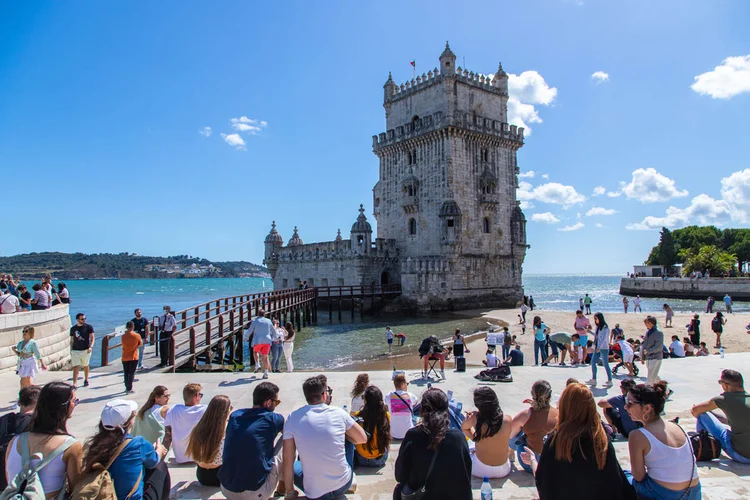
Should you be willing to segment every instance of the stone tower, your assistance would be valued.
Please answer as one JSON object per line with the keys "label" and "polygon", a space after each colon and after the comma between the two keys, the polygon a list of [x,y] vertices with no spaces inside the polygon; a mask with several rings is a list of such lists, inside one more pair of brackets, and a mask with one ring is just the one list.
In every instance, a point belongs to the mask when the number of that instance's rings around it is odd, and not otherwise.
{"label": "stone tower", "polygon": [[275,222],[273,220],[271,230],[264,240],[265,251],[263,264],[268,268],[272,278],[275,274],[278,266],[278,254],[284,243],[283,238],[277,231]]}
{"label": "stone tower", "polygon": [[422,309],[466,308],[493,305],[514,306],[523,294],[521,276],[526,249],[525,218],[516,199],[517,173],[516,153],[523,144],[523,129],[507,123],[508,77],[500,65],[492,78],[456,67],[456,57],[447,44],[439,59],[439,67],[400,85],[395,84],[390,74],[384,86],[386,131],[373,138],[373,149],[379,160],[379,179],[373,190],[374,214],[377,221],[377,238],[395,240],[399,249],[400,277],[404,298]]}

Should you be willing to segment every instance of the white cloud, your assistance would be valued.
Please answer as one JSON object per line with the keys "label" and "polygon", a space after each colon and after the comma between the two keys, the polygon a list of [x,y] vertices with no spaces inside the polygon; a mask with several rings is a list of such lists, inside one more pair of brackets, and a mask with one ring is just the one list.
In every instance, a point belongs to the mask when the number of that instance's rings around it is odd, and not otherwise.
{"label": "white cloud", "polygon": [[632,172],[632,178],[631,182],[627,184],[623,183],[621,191],[630,199],[635,199],[644,203],[650,203],[664,201],[673,198],[684,197],[688,195],[688,190],[680,190],[675,187],[675,181],[659,173],[653,168],[640,168]]}
{"label": "white cloud", "polygon": [[592,196],[600,196],[605,194],[606,192],[606,188],[602,186],[596,186],[593,191]]}
{"label": "white cloud", "polygon": [[721,191],[722,199],[729,203],[732,209],[732,217],[735,222],[744,223],[750,222],[750,216],[747,214],[750,209],[750,168],[745,170],[732,173],[730,176],[721,179]]}
{"label": "white cloud", "polygon": [[563,231],[567,232],[572,231],[576,231],[584,227],[584,223],[579,221],[575,224],[570,226],[566,226],[558,229],[558,231]]}
{"label": "white cloud", "polygon": [[527,172],[521,173],[517,176],[520,178],[532,178],[535,176],[535,172],[533,170]]}
{"label": "white cloud", "polygon": [[508,103],[508,122],[525,128],[527,134],[531,134],[530,124],[542,122],[535,105],[550,106],[557,97],[557,88],[549,86],[541,75],[536,71],[525,71],[519,75],[509,74],[508,79],[509,98]]}
{"label": "white cloud", "polygon": [[550,212],[546,212],[542,213],[538,213],[532,214],[531,219],[532,221],[537,222],[552,224],[556,224],[556,223],[560,222],[560,219]]}
{"label": "white cloud", "polygon": [[547,174],[543,174],[540,176],[544,179],[549,179],[549,175]]}
{"label": "white cloud", "polygon": [[267,122],[261,120],[251,119],[246,116],[243,116],[239,118],[232,118],[230,121],[234,130],[238,132],[246,132],[252,135],[257,135],[261,130],[267,126]]}
{"label": "white cloud", "polygon": [[621,196],[622,194],[622,192],[618,190],[619,191],[611,191],[607,192],[607,196],[611,198],[615,198]]}
{"label": "white cloud", "polygon": [[212,134],[212,128],[209,126],[205,126],[197,132],[205,137],[210,137]]}
{"label": "white cloud", "polygon": [[236,148],[238,150],[245,150],[246,141],[237,133],[230,134],[220,133],[221,136],[225,142],[231,146]]}
{"label": "white cloud", "polygon": [[608,209],[600,207],[593,207],[587,211],[585,215],[588,216],[592,216],[603,215],[601,216],[613,215],[618,212],[614,209]]}
{"label": "white cloud", "polygon": [[517,193],[517,199],[524,201],[536,201],[546,203],[561,205],[565,208],[569,208],[570,206],[584,202],[587,198],[576,191],[574,187],[554,182],[544,184],[534,187],[529,182],[521,181]]}
{"label": "white cloud", "polygon": [[539,117],[538,113],[533,105],[522,103],[513,97],[510,97],[508,101],[508,123],[516,125],[525,129],[525,135],[531,135],[531,128],[528,124],[535,123],[542,123],[542,119]]}
{"label": "white cloud", "polygon": [[705,194],[701,194],[693,198],[689,206],[683,209],[672,206],[668,207],[664,217],[646,216],[641,222],[627,224],[625,229],[634,230],[651,230],[663,227],[673,228],[682,227],[692,224],[706,225],[711,224],[721,225],[732,219],[731,206],[724,200],[716,200]]}
{"label": "white cloud", "polygon": [[591,75],[591,79],[596,83],[599,84],[604,82],[609,81],[609,74],[605,72],[600,70],[595,72]]}
{"label": "white cloud", "polygon": [[694,82],[691,86],[692,90],[702,95],[709,95],[715,99],[729,99],[735,96],[746,92],[750,92],[750,55],[740,56],[729,57],[723,60],[721,65],[715,67],[713,71],[706,72],[694,77]]}
{"label": "white cloud", "polygon": [[595,227],[599,228],[603,228],[604,227],[601,223],[597,223],[596,222]]}
{"label": "white cloud", "polygon": [[533,208],[534,208],[534,204],[529,201],[521,201],[520,204],[520,208],[523,210],[527,210]]}

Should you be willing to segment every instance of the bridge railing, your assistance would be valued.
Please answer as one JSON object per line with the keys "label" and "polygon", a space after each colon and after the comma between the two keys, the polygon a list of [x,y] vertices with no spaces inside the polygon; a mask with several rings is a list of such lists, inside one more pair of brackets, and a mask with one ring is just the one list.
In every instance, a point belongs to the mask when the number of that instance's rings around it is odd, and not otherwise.
{"label": "bridge railing", "polygon": [[346,285],[322,287],[317,287],[318,294],[318,298],[338,298],[371,296],[390,295],[396,295],[401,293],[401,286],[398,284],[386,284],[384,285]]}

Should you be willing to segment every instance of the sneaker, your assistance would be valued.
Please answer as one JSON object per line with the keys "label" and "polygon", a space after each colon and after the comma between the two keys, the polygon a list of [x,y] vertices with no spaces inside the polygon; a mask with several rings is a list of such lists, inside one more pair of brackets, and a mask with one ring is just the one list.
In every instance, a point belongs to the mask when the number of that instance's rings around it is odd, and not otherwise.
{"label": "sneaker", "polygon": [[590,379],[585,382],[585,384],[595,386],[597,385],[597,380],[595,379]]}
{"label": "sneaker", "polygon": [[346,494],[354,494],[356,491],[358,486],[357,482],[356,475],[355,473],[352,473],[352,482],[350,486],[346,492]]}
{"label": "sneaker", "polygon": [[441,369],[440,372],[441,378],[446,379],[445,373],[444,370]]}
{"label": "sneaker", "polygon": [[135,394],[135,391],[131,389],[132,390],[127,391],[127,394]]}
{"label": "sneaker", "polygon": [[426,372],[422,372],[421,377],[423,380],[427,380],[428,378],[427,374]]}
{"label": "sneaker", "polygon": [[564,362],[562,362],[558,364],[560,365],[558,366],[566,366],[568,365]]}
{"label": "sneaker", "polygon": [[548,363],[542,363],[541,366],[544,367],[548,366]]}
{"label": "sneaker", "polygon": [[85,380],[83,384],[84,387],[88,387],[89,385],[89,381],[87,380]]}
{"label": "sneaker", "polygon": [[611,388],[613,386],[613,382],[610,380],[609,380],[603,384],[603,387],[606,388]]}
{"label": "sneaker", "polygon": [[268,371],[264,371],[263,377],[261,378],[266,379],[268,379],[269,378]]}
{"label": "sneaker", "polygon": [[667,399],[669,399],[672,395],[675,392],[671,389],[669,389],[668,392]]}
{"label": "sneaker", "polygon": [[261,367],[260,366],[256,366],[255,371],[254,369],[254,373],[257,373],[261,371]]}

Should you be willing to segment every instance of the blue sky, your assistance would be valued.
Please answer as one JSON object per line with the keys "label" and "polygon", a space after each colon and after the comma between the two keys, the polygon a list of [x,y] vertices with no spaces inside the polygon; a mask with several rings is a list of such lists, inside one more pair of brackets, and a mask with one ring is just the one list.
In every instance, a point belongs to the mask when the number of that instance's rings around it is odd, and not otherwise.
{"label": "blue sky", "polygon": [[273,218],[287,240],[296,224],[305,242],[332,240],[340,227],[346,236],[362,202],[370,213],[378,163],[371,150],[371,136],[385,130],[381,90],[390,70],[399,83],[412,77],[411,59],[420,73],[436,66],[447,39],[462,65],[475,72],[492,73],[500,60],[511,77],[512,115],[532,130],[518,156],[529,241],[525,272],[623,273],[646,257],[663,223],[675,227],[697,222],[746,227],[750,218],[750,144],[747,139],[750,110],[750,3],[742,0],[720,2],[551,0],[518,2],[188,2],[0,2],[0,167],[4,197],[2,255],[33,251],[132,252],[155,255],[188,254],[214,259],[262,260],[264,239]]}

